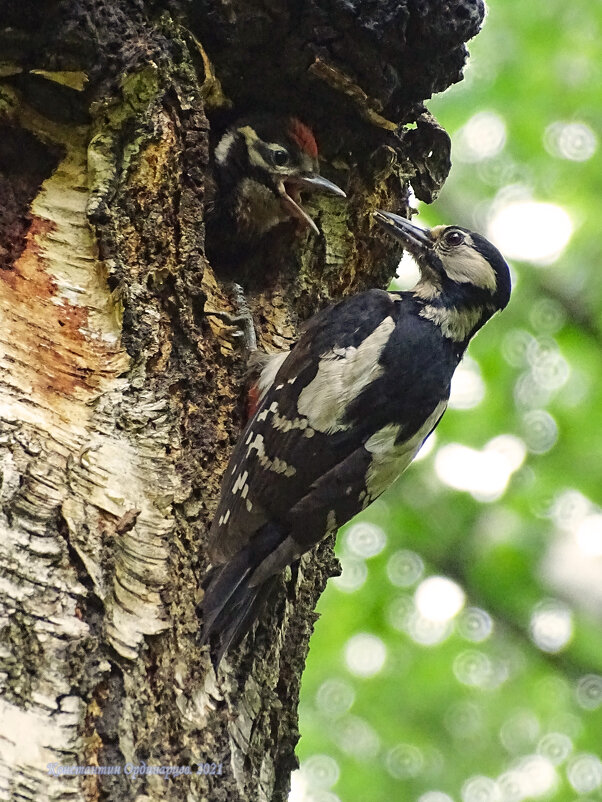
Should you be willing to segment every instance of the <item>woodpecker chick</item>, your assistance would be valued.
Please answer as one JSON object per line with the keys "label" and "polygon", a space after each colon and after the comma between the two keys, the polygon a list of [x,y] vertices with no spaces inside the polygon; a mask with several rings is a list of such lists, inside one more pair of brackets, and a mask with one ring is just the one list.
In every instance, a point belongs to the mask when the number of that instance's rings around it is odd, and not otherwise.
{"label": "woodpecker chick", "polygon": [[260,373],[257,408],[235,448],[223,480],[221,497],[210,535],[210,556],[213,567],[207,578],[203,603],[203,641],[211,641],[214,666],[226,651],[240,641],[256,619],[280,572],[378,497],[405,470],[446,410],[452,376],[471,338],[495,312],[504,308],[510,297],[510,271],[500,252],[481,235],[456,226],[423,229],[396,215],[377,211],[375,217],[416,259],[422,276],[412,291],[369,290],[325,309],[310,320],[292,351],[274,355]]}
{"label": "woodpecker chick", "polygon": [[281,222],[296,219],[319,235],[316,224],[300,204],[300,193],[304,191],[320,191],[346,198],[343,190],[319,174],[318,150],[315,138],[310,128],[296,118],[283,118],[265,115],[238,120],[222,137],[214,151],[216,190],[215,207],[209,217],[210,234],[219,226],[221,235],[248,241],[262,236]]}

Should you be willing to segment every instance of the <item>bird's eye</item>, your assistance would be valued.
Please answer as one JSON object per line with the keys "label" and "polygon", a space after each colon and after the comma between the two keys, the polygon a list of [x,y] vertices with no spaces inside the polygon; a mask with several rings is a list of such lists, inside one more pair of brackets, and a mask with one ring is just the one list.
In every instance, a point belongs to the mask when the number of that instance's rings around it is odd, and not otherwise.
{"label": "bird's eye", "polygon": [[284,149],[277,149],[272,151],[272,159],[275,166],[281,167],[287,165],[289,160],[289,156],[288,152]]}
{"label": "bird's eye", "polygon": [[446,233],[444,237],[445,243],[451,246],[457,246],[463,244],[465,240],[464,234],[461,231],[453,230]]}

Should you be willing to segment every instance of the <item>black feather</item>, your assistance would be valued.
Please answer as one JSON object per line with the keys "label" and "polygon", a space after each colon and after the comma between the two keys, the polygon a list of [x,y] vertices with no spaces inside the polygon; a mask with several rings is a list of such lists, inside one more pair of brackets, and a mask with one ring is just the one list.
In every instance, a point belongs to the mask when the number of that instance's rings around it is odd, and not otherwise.
{"label": "black feather", "polygon": [[252,584],[255,571],[285,537],[277,526],[269,523],[259,530],[249,545],[238,552],[226,563],[212,567],[203,582],[205,593],[198,609],[203,618],[200,640],[201,644],[209,643],[212,663],[216,671],[224,654],[239,644],[259,617],[266,601],[275,587],[277,575],[270,576],[259,585]]}

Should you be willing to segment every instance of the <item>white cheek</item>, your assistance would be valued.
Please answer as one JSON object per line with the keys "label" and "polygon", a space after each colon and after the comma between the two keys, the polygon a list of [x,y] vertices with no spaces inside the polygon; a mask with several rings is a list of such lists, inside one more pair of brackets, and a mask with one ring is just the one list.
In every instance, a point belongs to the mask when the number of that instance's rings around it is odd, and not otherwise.
{"label": "white cheek", "polygon": [[466,246],[447,253],[442,259],[445,271],[451,280],[460,283],[468,283],[480,288],[495,292],[497,288],[497,281],[495,272],[491,266],[477,251],[470,247]]}
{"label": "white cheek", "polygon": [[217,163],[221,165],[224,164],[228,157],[229,152],[235,140],[235,135],[231,132],[224,135],[218,144],[215,150],[215,159]]}

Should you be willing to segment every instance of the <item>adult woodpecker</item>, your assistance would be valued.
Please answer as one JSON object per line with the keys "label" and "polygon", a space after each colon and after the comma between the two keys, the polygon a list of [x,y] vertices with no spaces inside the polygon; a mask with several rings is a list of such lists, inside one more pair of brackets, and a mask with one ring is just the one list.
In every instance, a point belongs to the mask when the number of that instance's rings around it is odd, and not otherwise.
{"label": "adult woodpecker", "polygon": [[239,642],[253,623],[279,572],[377,498],[405,470],[446,410],[452,376],[471,338],[495,312],[504,308],[510,297],[510,271],[500,252],[481,235],[457,226],[423,229],[389,212],[375,212],[375,220],[400,241],[416,259],[422,276],[412,291],[369,290],[325,309],[309,321],[294,348],[267,361],[259,380],[259,403],[234,451],[223,480],[221,497],[210,534],[211,571],[204,586],[202,639],[211,641],[215,666],[227,649]]}
{"label": "adult woodpecker", "polygon": [[304,191],[320,191],[344,197],[346,193],[335,184],[319,174],[318,150],[315,138],[310,128],[294,117],[283,118],[271,115],[258,115],[238,120],[221,138],[213,153],[215,187],[208,205],[207,230],[207,242],[209,249],[219,257],[221,245],[228,253],[236,243],[240,245],[261,237],[280,223],[294,219],[319,234],[318,227],[300,204],[300,193]]}

